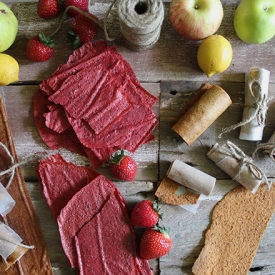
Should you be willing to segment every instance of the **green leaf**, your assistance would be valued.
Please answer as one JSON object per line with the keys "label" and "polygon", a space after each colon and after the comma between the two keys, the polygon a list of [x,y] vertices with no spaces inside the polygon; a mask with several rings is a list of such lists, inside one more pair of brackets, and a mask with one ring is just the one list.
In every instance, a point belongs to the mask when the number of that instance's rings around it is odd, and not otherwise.
{"label": "green leaf", "polygon": [[124,151],[123,149],[119,152],[121,153],[117,152],[113,155],[111,157],[109,161],[109,163],[115,164],[119,165],[122,160],[123,160],[124,156]]}
{"label": "green leaf", "polygon": [[43,32],[39,33],[38,37],[39,36],[40,43],[41,41],[44,45],[49,47],[52,48],[54,47],[54,41],[52,37],[50,36],[46,36]]}
{"label": "green leaf", "polygon": [[67,43],[74,49],[76,49],[80,47],[81,45],[80,39],[78,34],[76,34],[73,30],[69,29],[66,36],[67,38]]}

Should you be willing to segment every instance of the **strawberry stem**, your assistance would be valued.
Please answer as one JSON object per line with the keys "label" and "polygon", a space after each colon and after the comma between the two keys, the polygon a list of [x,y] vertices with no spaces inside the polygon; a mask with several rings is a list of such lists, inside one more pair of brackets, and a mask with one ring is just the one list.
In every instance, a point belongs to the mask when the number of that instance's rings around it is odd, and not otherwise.
{"label": "strawberry stem", "polygon": [[93,17],[88,14],[90,13],[85,12],[78,8],[74,6],[69,6],[65,9],[60,22],[57,28],[50,36],[52,37],[58,33],[60,31],[61,27],[65,20],[69,9],[73,9],[77,11],[81,14],[85,16],[95,22],[100,27],[103,29],[104,29],[104,27],[101,23],[100,21]]}
{"label": "strawberry stem", "polygon": [[163,227],[158,226],[160,225],[155,225],[152,229],[160,232],[165,235],[168,235],[170,231],[170,229],[167,229]]}
{"label": "strawberry stem", "polygon": [[158,206],[158,202],[155,200],[153,203],[153,207],[154,211],[158,214],[160,220],[161,219],[162,219],[163,214],[159,212],[161,211],[160,210]]}
{"label": "strawberry stem", "polygon": [[124,150],[122,149],[119,154],[117,151],[115,154],[110,157],[109,163],[115,164],[119,165],[120,163],[123,159],[125,155],[124,154]]}
{"label": "strawberry stem", "polygon": [[41,34],[40,32],[38,36],[39,36],[40,43],[41,42],[46,46],[51,47],[49,48],[54,48],[54,41],[51,36],[46,36],[42,31]]}

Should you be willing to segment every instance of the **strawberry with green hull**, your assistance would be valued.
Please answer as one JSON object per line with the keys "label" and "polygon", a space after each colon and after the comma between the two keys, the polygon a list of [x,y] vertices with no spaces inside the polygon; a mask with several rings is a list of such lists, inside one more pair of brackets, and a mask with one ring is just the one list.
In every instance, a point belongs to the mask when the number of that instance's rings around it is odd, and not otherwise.
{"label": "strawberry with green hull", "polygon": [[50,19],[58,16],[61,12],[61,6],[59,2],[59,0],[38,0],[37,11],[38,16],[44,19]]}
{"label": "strawberry with green hull", "polygon": [[152,259],[159,258],[169,253],[172,247],[172,241],[166,229],[156,226],[154,228],[150,228],[145,231],[141,238],[140,245],[140,256],[144,259],[148,260]]}
{"label": "strawberry with green hull", "polygon": [[67,42],[72,45],[73,48],[75,49],[79,47],[86,42],[91,41],[95,38],[98,32],[99,25],[98,24],[98,18],[94,15],[90,13],[80,14],[80,13],[75,16],[74,16],[70,22],[69,27],[70,29],[67,34]]}
{"label": "strawberry with green hull", "polygon": [[109,160],[110,168],[111,173],[118,179],[125,181],[131,181],[135,179],[137,169],[137,165],[133,158],[124,154],[124,150],[121,150],[120,153],[116,152]]}
{"label": "strawberry with green hull", "polygon": [[27,57],[30,61],[41,62],[47,61],[47,60],[51,58],[54,53],[54,43],[53,39],[49,36],[45,36],[45,34],[43,33],[38,33],[40,34],[33,37],[28,41],[27,46],[26,53]]}
{"label": "strawberry with green hull", "polygon": [[137,226],[149,228],[150,227],[154,227],[158,222],[162,215],[159,212],[158,204],[156,201],[152,202],[151,200],[144,200],[136,204],[131,213],[130,219],[133,226]]}
{"label": "strawberry with green hull", "polygon": [[88,11],[88,0],[63,0],[63,5],[64,9],[68,8],[68,14],[73,17],[74,16],[75,16],[80,13],[75,9],[73,8],[69,8],[67,7],[71,6],[75,7],[85,12]]}

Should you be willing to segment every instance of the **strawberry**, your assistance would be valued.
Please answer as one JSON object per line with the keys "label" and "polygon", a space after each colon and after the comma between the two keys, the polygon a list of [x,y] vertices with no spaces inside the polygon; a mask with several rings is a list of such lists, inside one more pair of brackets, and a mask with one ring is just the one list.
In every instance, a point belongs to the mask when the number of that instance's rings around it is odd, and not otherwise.
{"label": "strawberry", "polygon": [[82,44],[86,42],[90,41],[94,39],[98,32],[98,27],[99,27],[97,23],[88,17],[88,16],[93,18],[97,21],[98,20],[96,16],[90,13],[83,14],[79,14],[72,18],[69,25],[70,29],[68,33],[67,34],[67,41],[74,47],[72,48],[77,48]]}
{"label": "strawberry", "polygon": [[172,247],[172,241],[169,235],[167,230],[165,228],[159,227],[155,226],[157,227],[147,229],[144,233],[141,238],[140,245],[140,256],[145,259],[148,260],[152,259],[159,258],[169,253]]}
{"label": "strawberry", "polygon": [[154,227],[158,222],[161,217],[161,215],[159,212],[158,205],[156,201],[152,202],[151,200],[144,200],[136,204],[131,213],[130,219],[133,226],[150,227]]}
{"label": "strawberry", "polygon": [[110,169],[111,173],[117,178],[124,181],[132,181],[135,177],[137,169],[137,165],[136,163],[130,156],[124,155],[124,150],[121,150],[120,155],[118,152],[111,156],[110,161],[109,159]]}
{"label": "strawberry", "polygon": [[28,41],[27,46],[26,52],[28,60],[39,62],[43,62],[49,59],[50,59],[54,52],[54,42],[52,38],[51,37],[47,37],[42,33],[38,33],[40,34],[33,37]]}
{"label": "strawberry", "polygon": [[38,16],[44,19],[48,19],[53,18],[59,15],[61,11],[61,7],[58,1],[59,0],[38,0],[37,11]]}
{"label": "strawberry", "polygon": [[[73,6],[85,12],[88,11],[88,0],[63,0],[63,5],[64,9],[68,8],[69,6]],[[71,8],[70,7],[67,13],[72,17],[80,13],[75,9]]]}

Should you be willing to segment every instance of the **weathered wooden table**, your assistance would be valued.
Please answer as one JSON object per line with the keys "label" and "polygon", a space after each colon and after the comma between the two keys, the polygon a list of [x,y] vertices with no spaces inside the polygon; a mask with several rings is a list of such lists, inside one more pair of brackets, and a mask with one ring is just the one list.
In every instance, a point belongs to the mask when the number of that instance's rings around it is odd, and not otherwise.
{"label": "weathered wooden table", "polygon": [[[138,171],[135,182],[129,183],[115,181],[131,208],[136,202],[148,197],[153,198],[157,185],[164,176],[172,160],[179,159],[217,178],[217,185],[222,184],[234,187],[235,183],[206,156],[207,151],[217,140],[217,136],[224,127],[239,122],[242,117],[244,94],[244,74],[253,67],[261,67],[270,71],[270,96],[275,94],[275,38],[262,45],[250,45],[239,40],[234,31],[233,24],[234,11],[239,1],[223,0],[224,10],[224,18],[218,33],[223,35],[231,42],[234,54],[232,64],[224,73],[207,78],[197,65],[196,54],[200,42],[188,41],[178,35],[170,25],[168,15],[169,2],[165,2],[165,15],[160,38],[154,48],[143,52],[134,52],[126,47],[122,37],[114,42],[118,50],[131,65],[143,87],[159,98],[159,102],[153,108],[159,118],[159,124],[154,132],[156,140],[141,146],[133,156],[138,164]],[[40,138],[34,123],[32,109],[32,98],[40,82],[49,76],[62,63],[66,62],[72,50],[66,43],[66,23],[55,38],[55,54],[49,61],[42,63],[34,63],[27,60],[25,50],[28,37],[42,31],[50,35],[58,25],[60,18],[46,21],[39,18],[36,12],[37,3],[9,3],[19,21],[19,31],[15,44],[6,52],[18,60],[20,67],[20,82],[0,88],[1,94],[5,103],[19,161],[34,153],[49,150]],[[161,204],[161,210],[164,214],[162,224],[170,228],[170,233],[174,243],[171,252],[166,256],[158,260],[151,260],[150,264],[155,274],[169,275],[192,274],[191,269],[204,244],[204,233],[210,225],[212,211],[218,199],[214,197],[201,203],[196,213],[191,213],[178,206]],[[225,89],[232,99],[233,103],[203,134],[203,135],[189,147],[170,129],[180,116],[182,108],[198,88],[206,82],[219,85]],[[35,170],[38,162],[30,162],[22,166],[23,173],[46,240],[47,247],[55,275],[76,275],[78,271],[72,270],[62,248],[57,226],[41,193]],[[271,221],[263,237],[252,265],[249,274],[275,274],[275,216]],[[243,149],[247,154],[251,154],[257,143],[239,140],[239,128],[221,137],[220,141],[231,140]],[[260,151],[255,162],[259,164],[269,178],[275,178],[274,162]],[[268,111],[267,121],[262,141],[266,142],[275,129],[275,108],[271,102]],[[91,1],[90,11],[102,19],[109,6],[109,1]],[[89,164],[87,159],[77,156],[66,150],[60,150],[61,154],[68,160],[80,165]],[[106,166],[98,170],[113,180]],[[117,25],[113,24],[110,34],[117,34],[119,30]],[[97,38],[105,38],[102,29]],[[111,14],[115,19],[115,9]]]}

